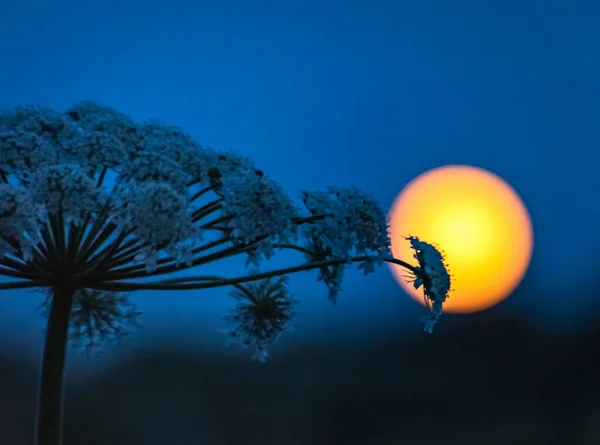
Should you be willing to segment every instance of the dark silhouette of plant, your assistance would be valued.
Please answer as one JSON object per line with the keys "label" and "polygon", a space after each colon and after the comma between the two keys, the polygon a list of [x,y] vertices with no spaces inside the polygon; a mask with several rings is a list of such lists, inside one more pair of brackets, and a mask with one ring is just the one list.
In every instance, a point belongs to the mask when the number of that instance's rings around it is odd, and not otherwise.
{"label": "dark silhouette of plant", "polygon": [[[36,445],[61,445],[63,378],[67,343],[71,340],[91,351],[103,341],[118,339],[139,314],[128,304],[125,293],[142,289],[172,291],[232,286],[238,303],[228,319],[234,323],[230,339],[253,349],[261,360],[266,358],[266,348],[289,326],[294,302],[286,287],[285,275],[315,269],[330,291],[330,298],[335,301],[345,269],[354,262],[367,274],[384,261],[404,266],[412,275],[415,287],[423,286],[430,314],[424,320],[429,333],[438,319],[451,282],[441,255],[433,246],[413,237],[408,239],[416,253],[417,266],[391,257],[385,211],[373,196],[350,187],[302,192],[303,213],[292,199],[247,158],[234,152],[219,152],[200,145],[179,128],[153,121],[139,122],[107,106],[87,101],[76,104],[64,113],[41,107],[19,107],[0,114],[0,274],[10,279],[0,284],[0,290],[25,288],[44,289],[48,295],[44,306],[48,319],[41,370],[36,436]],[[280,250],[296,250],[302,259],[297,266],[233,277],[199,276],[174,279],[159,279],[165,275],[241,254],[247,255],[249,265],[258,267]]]}

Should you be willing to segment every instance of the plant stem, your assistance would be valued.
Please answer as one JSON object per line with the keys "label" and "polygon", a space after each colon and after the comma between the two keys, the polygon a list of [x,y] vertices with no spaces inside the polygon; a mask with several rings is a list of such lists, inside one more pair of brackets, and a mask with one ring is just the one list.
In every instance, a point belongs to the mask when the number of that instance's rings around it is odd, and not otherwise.
{"label": "plant stem", "polygon": [[[302,264],[297,266],[278,269],[268,272],[260,273],[234,278],[223,278],[212,276],[186,277],[178,279],[158,281],[149,283],[112,281],[91,283],[86,283],[86,287],[94,289],[119,292],[145,290],[190,290],[205,289],[242,284],[278,276],[289,275],[299,272],[306,271],[331,266],[367,261],[371,257],[365,256],[358,256],[350,259],[336,259]],[[417,268],[405,262],[394,258],[383,258],[382,261],[399,265],[413,272]],[[203,282],[194,284],[195,280]]]}
{"label": "plant stem", "polygon": [[35,438],[35,445],[61,445],[62,441],[63,387],[70,314],[73,303],[74,289],[68,286],[60,287],[56,286],[53,291],[48,320],[42,360]]}

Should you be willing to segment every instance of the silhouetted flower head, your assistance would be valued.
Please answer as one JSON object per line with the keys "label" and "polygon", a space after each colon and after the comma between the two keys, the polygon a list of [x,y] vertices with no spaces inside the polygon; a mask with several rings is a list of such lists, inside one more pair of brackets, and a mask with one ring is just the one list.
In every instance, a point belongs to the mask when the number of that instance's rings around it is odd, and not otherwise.
{"label": "silhouetted flower head", "polygon": [[283,332],[290,329],[290,321],[294,315],[292,310],[295,300],[288,290],[286,277],[280,277],[266,279],[248,284],[246,288],[237,288],[230,295],[238,301],[230,313],[225,319],[234,325],[232,329],[228,331],[229,339],[228,343],[238,344],[245,348],[250,348],[254,353],[254,358],[264,362],[268,356],[267,348],[279,338]]}
{"label": "silhouetted flower head", "polygon": [[[72,346],[78,348],[83,355],[90,356],[98,355],[108,343],[116,344],[133,329],[139,326],[137,319],[141,314],[129,300],[125,294],[99,291],[99,290],[82,289],[75,292],[69,328],[69,339]],[[42,314],[48,316],[52,297],[49,292],[41,308]]]}
{"label": "silhouetted flower head", "polygon": [[416,290],[423,286],[426,306],[430,314],[423,318],[425,325],[425,331],[431,333],[442,312],[442,307],[451,289],[451,281],[443,255],[436,247],[413,236],[406,238],[410,243],[412,248],[415,252],[414,257],[418,261],[419,265],[414,272],[413,284]]}

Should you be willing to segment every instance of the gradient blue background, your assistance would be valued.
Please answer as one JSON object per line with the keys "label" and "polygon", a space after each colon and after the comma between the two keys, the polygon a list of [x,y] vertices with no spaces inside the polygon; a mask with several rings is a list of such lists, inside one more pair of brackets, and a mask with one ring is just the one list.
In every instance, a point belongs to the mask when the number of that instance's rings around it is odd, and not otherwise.
{"label": "gradient blue background", "polygon": [[[11,0],[0,7],[0,108],[35,103],[62,109],[79,100],[93,99],[113,106],[139,119],[158,118],[183,127],[202,143],[221,149],[235,148],[253,157],[258,165],[294,195],[301,189],[351,184],[374,193],[387,207],[409,180],[432,167],[460,163],[483,167],[501,176],[519,192],[533,217],[536,247],[531,267],[523,285],[528,292],[519,292],[502,305],[536,312],[539,320],[552,323],[577,321],[593,307],[588,291],[600,269],[597,253],[600,246],[599,104],[600,90],[600,4],[592,1],[470,0],[430,1],[226,1],[71,1]],[[291,284],[302,302],[296,336],[314,332],[360,336],[384,326],[401,325],[413,331],[422,329],[418,319],[423,309],[401,292],[386,266],[365,279],[358,271],[349,275],[337,309],[327,303],[326,290],[311,273],[294,277]],[[144,330],[129,342],[142,342],[144,338],[184,336],[199,341],[212,339],[230,302],[224,290],[172,294],[138,293],[134,300],[144,312]],[[2,341],[27,347],[40,345],[43,319],[34,313],[40,296],[14,291],[0,296]],[[240,273],[239,262],[210,269],[225,275]]]}

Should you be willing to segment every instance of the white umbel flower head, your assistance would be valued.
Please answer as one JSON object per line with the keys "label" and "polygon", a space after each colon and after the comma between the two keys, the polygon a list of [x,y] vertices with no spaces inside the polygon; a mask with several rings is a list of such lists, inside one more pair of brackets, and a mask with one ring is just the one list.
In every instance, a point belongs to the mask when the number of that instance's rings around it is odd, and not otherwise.
{"label": "white umbel flower head", "polygon": [[70,141],[66,146],[66,152],[74,157],[76,161],[84,166],[90,166],[93,170],[99,166],[103,166],[119,170],[121,164],[130,157],[130,152],[125,144],[115,135],[106,132],[78,127],[71,130]]}
{"label": "white umbel flower head", "polygon": [[406,238],[415,252],[414,257],[418,261],[419,265],[415,270],[413,284],[416,290],[423,285],[426,305],[429,311],[429,315],[423,318],[425,325],[425,331],[431,333],[442,313],[443,305],[451,289],[451,279],[442,253],[434,246],[413,236]]}
{"label": "white umbel flower head", "polygon": [[118,111],[111,107],[100,104],[94,101],[83,101],[75,104],[67,110],[65,114],[73,124],[69,129],[68,136],[70,140],[66,147],[70,153],[76,156],[78,162],[93,166],[104,165],[118,170],[120,164],[125,162],[141,149],[141,136],[137,123],[130,117]]}
{"label": "white umbel flower head", "polygon": [[50,144],[57,147],[61,146],[64,133],[71,125],[70,120],[61,113],[50,108],[35,106],[22,106],[11,110],[0,113],[0,128],[16,130],[31,134],[35,134],[43,138]]}
{"label": "white umbel flower head", "polygon": [[179,127],[163,124],[158,121],[151,120],[145,123],[140,126],[140,130],[143,136],[143,147],[144,151],[159,153],[177,164],[181,170],[187,174],[192,182],[197,182],[206,185],[209,183],[209,170],[216,165],[218,156],[216,151],[201,145],[194,141],[191,136],[186,133]]}
{"label": "white umbel flower head", "polygon": [[44,165],[50,165],[56,162],[56,150],[49,142],[37,134],[24,131],[19,129],[5,130],[0,126],[0,165],[5,173],[12,174],[16,174],[21,177],[27,177],[31,170],[38,168]]}
{"label": "white umbel flower head", "polygon": [[48,212],[56,215],[61,210],[66,223],[80,224],[87,213],[99,210],[104,198],[103,192],[89,176],[77,164],[61,164],[40,168],[32,173],[29,188],[35,202],[43,204]]}
{"label": "white umbel flower head", "polygon": [[292,219],[296,216],[296,210],[292,200],[278,184],[264,176],[260,170],[249,171],[244,175],[229,175],[222,178],[223,213],[234,217],[226,224],[231,231],[232,238],[247,243],[253,242],[260,236],[268,236],[259,245],[252,260],[257,260],[262,254],[268,258],[271,254],[271,247],[273,243],[286,243],[295,236],[295,226]]}
{"label": "white umbel flower head", "polygon": [[143,243],[149,245],[138,255],[137,260],[146,262],[148,272],[155,270],[158,251],[164,248],[176,254],[180,260],[189,262],[190,253],[196,241],[201,238],[201,234],[193,224],[191,214],[189,210],[189,199],[187,195],[182,195],[169,184],[153,182],[141,183],[130,181],[124,188],[120,190],[112,220],[121,230],[133,229],[135,236]]}
{"label": "white umbel flower head", "polygon": [[67,110],[66,115],[80,127],[88,131],[101,132],[115,136],[120,141],[130,146],[134,147],[140,143],[139,129],[135,121],[127,115],[111,107],[103,105],[94,101],[82,101],[75,104]]}
{"label": "white umbel flower head", "polygon": [[215,157],[209,160],[213,162],[211,163],[208,174],[209,183],[217,189],[218,194],[224,182],[232,183],[241,182],[246,178],[260,172],[249,157],[244,156],[234,151],[229,151],[225,152],[217,152]]}
{"label": "white umbel flower head", "polygon": [[164,155],[156,152],[141,151],[137,153],[134,160],[126,164],[121,170],[119,181],[123,180],[128,181],[133,180],[139,183],[148,182],[159,182],[169,184],[179,192],[184,195],[187,191],[187,183],[189,178],[177,163]]}
{"label": "white umbel flower head", "polygon": [[303,192],[302,197],[304,204],[313,215],[325,214],[331,215],[311,226],[311,233],[317,230],[331,247],[334,255],[344,258],[348,258],[354,255],[376,255],[382,258],[389,255],[390,243],[387,228],[387,218],[385,210],[372,194],[366,193],[354,188],[330,188],[326,191]]}

